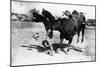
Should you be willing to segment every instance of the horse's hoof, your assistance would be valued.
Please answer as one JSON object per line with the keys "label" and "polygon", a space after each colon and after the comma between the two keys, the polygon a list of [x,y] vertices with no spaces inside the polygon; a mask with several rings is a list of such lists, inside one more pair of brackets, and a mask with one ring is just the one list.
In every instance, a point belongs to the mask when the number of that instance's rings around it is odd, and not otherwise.
{"label": "horse's hoof", "polygon": [[68,55],[68,53],[65,54]]}
{"label": "horse's hoof", "polygon": [[69,55],[68,54],[68,53],[65,52],[65,54]]}
{"label": "horse's hoof", "polygon": [[67,52],[69,52],[69,49],[67,49]]}

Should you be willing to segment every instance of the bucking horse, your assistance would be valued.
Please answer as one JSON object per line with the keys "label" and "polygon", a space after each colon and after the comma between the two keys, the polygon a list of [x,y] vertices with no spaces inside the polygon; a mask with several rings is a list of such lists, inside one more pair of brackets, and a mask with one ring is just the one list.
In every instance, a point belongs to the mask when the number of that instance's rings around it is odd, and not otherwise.
{"label": "bucking horse", "polygon": [[[34,18],[31,20],[34,20],[36,22],[42,22],[43,23],[47,34],[46,33],[46,37],[44,41],[42,42],[46,42],[47,38],[47,37],[52,38],[53,36],[53,32],[52,25],[54,24],[54,20],[53,22],[54,18],[53,15],[48,11],[43,9],[42,12],[42,14],[38,13],[37,11],[33,11],[32,14]],[[50,45],[52,53],[53,52],[53,48],[51,44]],[[48,15],[50,18],[48,20]],[[53,17],[53,18],[52,19],[52,17]]]}
{"label": "bucking horse", "polygon": [[[51,38],[53,37],[53,30],[56,30],[60,32],[60,49],[64,52],[66,53],[66,51],[63,50],[62,46],[63,40],[64,38],[70,42],[68,42],[68,46],[67,53],[68,52],[71,46],[71,43],[74,35],[77,34],[78,34],[78,38],[77,43],[79,41],[80,31],[82,31],[82,38],[81,42],[83,42],[84,38],[84,34],[85,24],[84,25],[85,21],[85,16],[83,17],[80,15],[78,15],[79,17],[77,20],[76,17],[73,17],[77,15],[78,14],[75,14],[75,11],[71,12],[73,13],[68,15],[69,18],[60,18],[59,16],[59,18],[55,20],[55,17],[48,11],[44,9],[42,9],[42,14],[36,13],[38,12],[33,12],[32,14],[34,15],[32,16],[36,18],[34,19],[36,23],[37,22],[42,22],[44,25],[47,33],[46,37],[47,39],[47,35],[50,39]],[[53,49],[52,45],[50,45],[51,49],[52,52],[53,50]]]}
{"label": "bucking horse", "polygon": [[[69,41],[68,43],[68,47],[67,52],[68,52],[71,46],[72,40],[74,35],[77,34],[78,34],[77,44],[79,41],[80,31],[82,31],[82,38],[81,42],[85,41],[84,40],[84,36],[85,22],[85,16],[81,14],[79,15],[78,15],[76,10],[74,10],[71,15],[70,13],[68,16],[68,18],[59,18],[55,21],[57,21],[57,24],[53,25],[53,29],[56,30],[58,30],[60,33],[60,48],[61,46],[62,47],[62,43],[64,38]],[[76,17],[74,16],[78,16],[78,18]],[[65,50],[65,52],[66,52],[66,51]],[[62,48],[61,48],[61,49],[62,49]]]}

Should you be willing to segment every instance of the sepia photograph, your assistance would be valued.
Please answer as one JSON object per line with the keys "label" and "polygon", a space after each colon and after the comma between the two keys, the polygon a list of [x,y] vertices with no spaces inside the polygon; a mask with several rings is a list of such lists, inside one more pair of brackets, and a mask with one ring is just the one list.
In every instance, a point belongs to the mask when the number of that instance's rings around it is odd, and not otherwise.
{"label": "sepia photograph", "polygon": [[11,44],[10,42],[11,48],[10,46],[11,54],[10,52],[11,59],[10,57],[11,65],[12,66],[24,66],[37,65],[56,64],[71,63],[90,62],[95,62],[96,60],[96,6],[94,5],[73,4],[61,3],[43,2],[33,1],[29,1],[11,0],[10,20],[10,38]]}

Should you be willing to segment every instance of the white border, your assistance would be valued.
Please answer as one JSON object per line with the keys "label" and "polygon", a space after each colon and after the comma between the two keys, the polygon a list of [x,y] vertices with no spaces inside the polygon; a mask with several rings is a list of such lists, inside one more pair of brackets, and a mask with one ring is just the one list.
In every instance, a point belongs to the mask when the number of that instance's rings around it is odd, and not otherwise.
{"label": "white border", "polygon": [[[9,67],[10,61],[10,0],[1,0],[0,5],[0,67]],[[88,67],[86,66],[93,67],[99,67],[100,65],[99,66],[100,62],[100,46],[99,42],[100,44],[99,40],[100,42],[99,36],[100,38],[100,29],[99,31],[100,27],[99,29],[100,25],[100,4],[99,0],[98,1],[96,0],[35,0],[34,1],[50,2],[65,3],[79,4],[83,4],[96,5],[97,11],[96,9],[97,13],[96,11],[97,15],[96,22],[96,32],[97,30],[96,35],[97,36],[96,39],[97,44],[96,42],[97,50],[97,61],[95,62],[78,63],[63,64],[50,65],[46,65],[38,66],[37,67],[76,67],[74,66],[81,67],[79,66],[84,67]],[[36,66],[29,66],[31,67],[35,67]],[[26,0],[29,1],[30,1],[30,0]],[[32,2],[33,0],[31,0]],[[29,67],[28,65],[27,67]]]}

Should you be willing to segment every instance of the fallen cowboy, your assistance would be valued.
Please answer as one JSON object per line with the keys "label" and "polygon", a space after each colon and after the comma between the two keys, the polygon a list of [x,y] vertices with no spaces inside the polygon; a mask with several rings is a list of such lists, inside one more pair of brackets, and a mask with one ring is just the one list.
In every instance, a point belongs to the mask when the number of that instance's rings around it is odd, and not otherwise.
{"label": "fallen cowboy", "polygon": [[[53,49],[55,53],[59,53],[57,51],[58,49],[62,49],[60,50],[65,53],[66,55],[67,53],[66,52],[68,51],[63,50],[68,47],[68,44],[62,44],[61,48],[59,43],[54,43],[56,44],[52,44]],[[45,41],[42,41],[42,45],[45,47],[46,51],[45,50],[46,53],[51,55],[51,51],[49,42],[47,40],[43,40]],[[72,49],[79,52],[82,52],[81,48],[76,47],[74,46],[70,46],[70,49]]]}
{"label": "fallen cowboy", "polygon": [[46,50],[45,52],[48,54],[50,54],[52,57],[52,54],[49,42],[47,40],[43,40],[42,43],[42,44]]}

